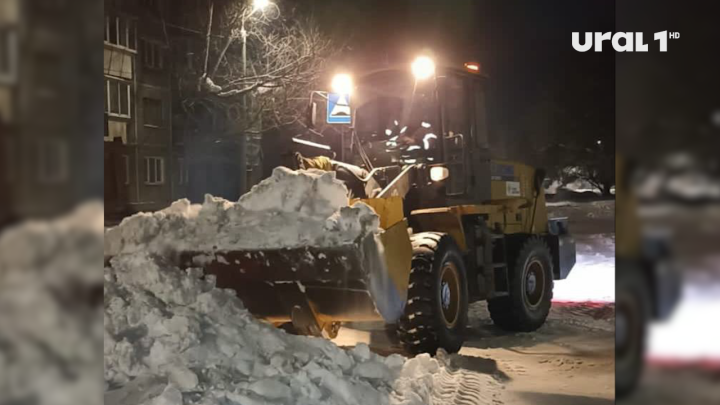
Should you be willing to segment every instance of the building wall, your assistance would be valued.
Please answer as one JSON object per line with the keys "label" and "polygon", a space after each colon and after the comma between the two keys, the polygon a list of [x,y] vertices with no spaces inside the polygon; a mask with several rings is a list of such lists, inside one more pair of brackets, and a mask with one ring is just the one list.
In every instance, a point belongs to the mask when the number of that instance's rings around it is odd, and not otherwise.
{"label": "building wall", "polygon": [[[105,16],[109,21],[118,16],[125,21],[133,32],[128,34],[128,47],[134,49],[127,49],[105,42],[105,75],[107,79],[121,81],[130,85],[130,117],[119,117],[107,114],[105,166],[112,168],[113,173],[105,175],[106,189],[106,216],[119,217],[135,212],[162,209],[183,194],[176,190],[180,179],[178,159],[183,155],[182,148],[178,148],[173,142],[172,119],[171,73],[168,42],[161,24],[157,24],[157,17],[162,7],[167,7],[168,3],[158,0],[152,1],[116,1],[106,0]],[[108,193],[107,183],[115,184],[115,188]],[[108,29],[112,28],[112,24],[108,23]]]}

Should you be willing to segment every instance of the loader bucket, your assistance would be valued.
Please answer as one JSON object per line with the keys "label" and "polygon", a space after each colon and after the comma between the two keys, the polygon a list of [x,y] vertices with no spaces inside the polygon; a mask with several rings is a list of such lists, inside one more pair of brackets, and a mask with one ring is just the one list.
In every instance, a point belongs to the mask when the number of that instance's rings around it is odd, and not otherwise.
{"label": "loader bucket", "polygon": [[398,291],[387,270],[381,237],[369,235],[356,243],[326,248],[308,247],[255,250],[218,251],[212,254],[205,252],[183,252],[179,258],[181,267],[202,267],[205,273],[216,276],[216,287],[233,289],[249,311],[259,318],[278,324],[298,321],[292,318],[299,308],[304,315],[311,314],[320,328],[335,322],[382,320],[394,323],[402,313],[405,300],[402,292]]}

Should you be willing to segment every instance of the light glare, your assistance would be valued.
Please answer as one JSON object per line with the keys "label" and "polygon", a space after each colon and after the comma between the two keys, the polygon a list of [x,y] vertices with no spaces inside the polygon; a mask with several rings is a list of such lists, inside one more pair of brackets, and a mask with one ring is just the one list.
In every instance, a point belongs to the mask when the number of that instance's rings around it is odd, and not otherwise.
{"label": "light glare", "polygon": [[435,166],[430,169],[430,176],[431,180],[436,182],[441,181],[445,179],[449,176],[449,171],[446,167],[440,166]]}
{"label": "light glare", "polygon": [[432,59],[426,56],[420,56],[412,63],[411,67],[414,77],[419,80],[424,80],[429,78],[434,75],[435,71],[435,64]]}
{"label": "light glare", "polygon": [[332,80],[331,85],[333,92],[347,95],[351,94],[353,86],[352,79],[348,74],[341,73],[335,75]]}
{"label": "light glare", "polygon": [[254,0],[253,3],[253,11],[257,11],[265,9],[270,4],[270,0]]}

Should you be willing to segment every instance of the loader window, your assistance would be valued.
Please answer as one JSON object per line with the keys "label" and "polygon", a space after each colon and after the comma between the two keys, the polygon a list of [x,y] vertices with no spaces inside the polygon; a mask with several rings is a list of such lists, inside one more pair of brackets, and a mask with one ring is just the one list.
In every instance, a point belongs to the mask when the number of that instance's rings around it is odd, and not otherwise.
{"label": "loader window", "polygon": [[473,83],[467,78],[450,74],[445,78],[443,92],[445,127],[446,132],[444,138],[445,162],[450,172],[450,181],[445,192],[449,195],[459,195],[466,193],[467,181],[466,147],[469,143],[472,135],[471,128],[473,124],[472,120],[473,115],[474,101],[471,97]]}
{"label": "loader window", "polygon": [[474,95],[475,123],[474,136],[476,145],[481,148],[489,148],[488,139],[488,129],[486,109],[486,99],[483,86],[478,80],[473,83],[474,87]]}
{"label": "loader window", "polygon": [[440,131],[436,124],[438,112],[435,100],[433,83],[418,83],[405,72],[390,71],[376,74],[361,81],[356,95],[357,105],[355,124],[356,133],[364,142],[372,142],[373,146],[368,149],[373,161],[386,163],[397,162],[405,164],[440,161],[437,145]]}
{"label": "loader window", "polygon": [[471,113],[474,103],[470,96],[470,91],[472,83],[468,83],[468,79],[456,76],[448,75],[446,82],[444,102],[446,123],[445,128],[448,133],[461,134],[467,137],[470,135],[471,121]]}

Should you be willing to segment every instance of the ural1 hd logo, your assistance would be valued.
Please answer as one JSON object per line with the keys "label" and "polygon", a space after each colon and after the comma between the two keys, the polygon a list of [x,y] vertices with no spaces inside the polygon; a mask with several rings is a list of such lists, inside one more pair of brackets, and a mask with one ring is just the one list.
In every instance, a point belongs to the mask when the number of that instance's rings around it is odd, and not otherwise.
{"label": "ural1 hd logo", "polygon": [[[649,46],[643,39],[643,33],[639,32],[635,33],[631,32],[618,32],[614,34],[607,32],[603,33],[599,32],[592,33],[588,32],[584,33],[584,43],[580,43],[580,32],[572,32],[572,45],[575,50],[581,52],[585,52],[593,48],[595,52],[601,52],[603,49],[603,41],[610,41],[613,47],[616,52],[648,52]],[[659,42],[659,52],[667,52],[668,44],[668,39],[678,39],[680,36],[679,32],[674,32],[662,31],[654,34],[654,40]]]}

